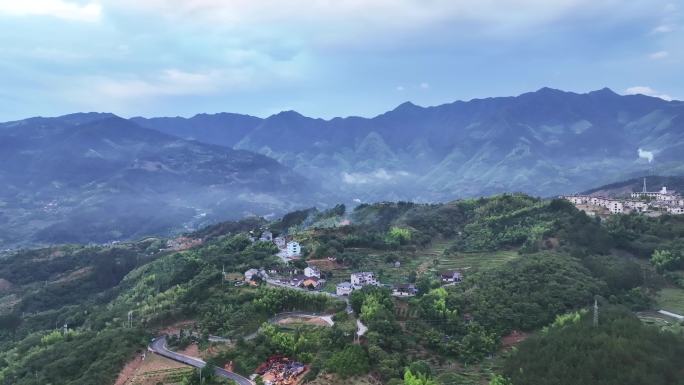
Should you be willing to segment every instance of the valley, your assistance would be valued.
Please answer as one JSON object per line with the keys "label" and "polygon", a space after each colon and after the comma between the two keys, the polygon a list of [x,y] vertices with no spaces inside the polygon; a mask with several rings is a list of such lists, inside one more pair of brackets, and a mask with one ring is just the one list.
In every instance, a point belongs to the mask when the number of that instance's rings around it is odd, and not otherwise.
{"label": "valley", "polygon": [[[670,265],[664,272],[648,261],[657,249],[679,255],[684,228],[681,215],[652,218],[635,215],[615,215],[601,224],[562,200],[544,200],[516,194],[430,205],[404,202],[361,205],[349,211],[340,206],[326,211],[308,210],[291,213],[278,220],[226,222],[186,235],[187,251],[160,247],[166,240],[153,238],[103,247],[62,246],[22,251],[6,258],[0,273],[3,283],[2,348],[0,379],[22,385],[46,383],[48,377],[63,384],[113,384],[125,364],[138,362],[152,339],[168,333],[170,350],[191,351],[211,368],[226,368],[248,380],[269,357],[284,356],[307,367],[301,382],[337,384],[404,383],[405,367],[414,375],[426,375],[435,384],[486,384],[509,379],[516,384],[533,384],[549,375],[564,385],[563,379],[533,366],[528,345],[551,344],[577,328],[591,328],[593,301],[598,299],[601,324],[624,323],[641,345],[657,340],[677,351],[673,343],[682,339],[679,320],[656,313],[661,309],[677,314],[684,305],[684,289],[677,278],[684,270],[683,265]],[[306,267],[317,267],[326,284],[317,290],[270,283],[272,278],[239,284],[248,270],[256,268],[286,276]],[[129,385],[147,385],[145,377],[167,385],[199,381],[198,372],[162,363],[140,368]],[[301,256],[284,265],[274,242],[258,240],[266,232],[302,244]],[[362,271],[373,272],[378,283],[362,284],[347,297],[335,297],[335,285]],[[678,368],[649,365],[639,372],[666,383],[679,373]],[[392,295],[397,284],[414,285],[418,293],[406,297]],[[329,314],[332,325],[305,320],[296,314]],[[221,383],[210,369],[203,372],[205,383]],[[459,272],[456,282],[445,281],[444,271]],[[601,376],[606,366],[589,366],[594,376]],[[116,280],[102,281],[99,274],[115,272]],[[611,359],[593,351],[595,362]],[[99,343],[111,346],[105,351],[94,353]],[[151,351],[145,359],[160,360]],[[630,348],[619,354],[639,354]],[[181,329],[168,327],[182,321]],[[527,377],[517,375],[522,366]]]}

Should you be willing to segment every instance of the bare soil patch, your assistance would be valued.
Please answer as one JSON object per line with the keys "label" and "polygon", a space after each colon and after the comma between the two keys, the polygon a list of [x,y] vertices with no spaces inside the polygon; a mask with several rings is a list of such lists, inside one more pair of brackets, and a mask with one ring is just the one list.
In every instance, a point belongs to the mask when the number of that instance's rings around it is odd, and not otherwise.
{"label": "bare soil patch", "polygon": [[289,325],[296,324],[305,325],[320,326],[325,327],[330,326],[326,321],[318,317],[301,317],[293,316],[282,319],[277,322],[278,325]]}
{"label": "bare soil patch", "polygon": [[165,358],[149,352],[145,352],[145,360],[142,359],[142,354],[138,354],[130,361],[126,364],[119,374],[115,385],[155,385],[160,382],[166,384],[175,384],[180,374],[187,370],[191,370],[189,366]]}

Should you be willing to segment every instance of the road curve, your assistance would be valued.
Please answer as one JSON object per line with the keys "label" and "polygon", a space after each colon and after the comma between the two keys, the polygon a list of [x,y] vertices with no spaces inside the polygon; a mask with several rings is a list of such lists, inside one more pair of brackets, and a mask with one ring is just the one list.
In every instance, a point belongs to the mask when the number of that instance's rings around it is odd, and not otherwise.
{"label": "road curve", "polygon": [[[198,358],[193,357],[174,352],[167,348],[166,336],[162,336],[153,340],[152,342],[148,347],[149,350],[161,356],[198,368],[202,368],[206,366],[206,362]],[[256,385],[248,379],[233,372],[228,371],[222,368],[215,367],[214,371],[216,375],[235,381],[239,385]]]}

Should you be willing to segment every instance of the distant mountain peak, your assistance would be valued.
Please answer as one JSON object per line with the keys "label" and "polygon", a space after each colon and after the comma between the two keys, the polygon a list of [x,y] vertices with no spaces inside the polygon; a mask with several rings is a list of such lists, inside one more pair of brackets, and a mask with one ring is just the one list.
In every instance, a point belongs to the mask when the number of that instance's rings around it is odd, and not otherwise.
{"label": "distant mountain peak", "polygon": [[306,118],[305,116],[296,111],[292,110],[285,110],[287,111],[282,111],[269,117],[269,119],[293,119]]}
{"label": "distant mountain peak", "polygon": [[589,92],[590,95],[610,96],[620,96],[616,93],[611,89],[607,87],[602,88],[602,89]]}
{"label": "distant mountain peak", "polygon": [[410,101],[406,101],[395,108],[393,111],[399,112],[402,111],[412,111],[424,109],[422,107],[415,104]]}
{"label": "distant mountain peak", "polygon": [[103,120],[115,119],[123,119],[112,113],[96,112],[89,112],[87,113],[77,113],[69,114],[58,117],[58,119],[73,124],[85,124]]}

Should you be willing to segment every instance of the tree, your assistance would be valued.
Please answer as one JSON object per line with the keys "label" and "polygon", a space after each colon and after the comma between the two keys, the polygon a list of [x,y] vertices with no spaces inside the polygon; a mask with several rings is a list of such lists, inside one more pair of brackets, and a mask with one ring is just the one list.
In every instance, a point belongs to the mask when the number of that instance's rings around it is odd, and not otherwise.
{"label": "tree", "polygon": [[409,369],[412,373],[419,374],[423,374],[427,376],[431,376],[431,369],[427,362],[420,360],[422,361],[416,361],[412,363],[409,365]]}
{"label": "tree", "polygon": [[404,375],[404,385],[438,385],[436,381],[435,381],[425,374],[420,373],[414,374],[409,368]]}
{"label": "tree", "polygon": [[653,264],[657,271],[661,273],[667,270],[674,270],[678,268],[682,265],[682,258],[680,254],[673,252],[669,250],[655,250],[651,258],[651,263]]}
{"label": "tree", "polygon": [[369,371],[369,362],[367,353],[360,345],[351,345],[346,347],[342,350],[332,355],[326,364],[326,368],[328,371],[336,373],[343,378],[364,374]]}
{"label": "tree", "polygon": [[495,375],[490,382],[489,385],[513,385],[511,381],[507,378],[503,376],[499,375]]}

